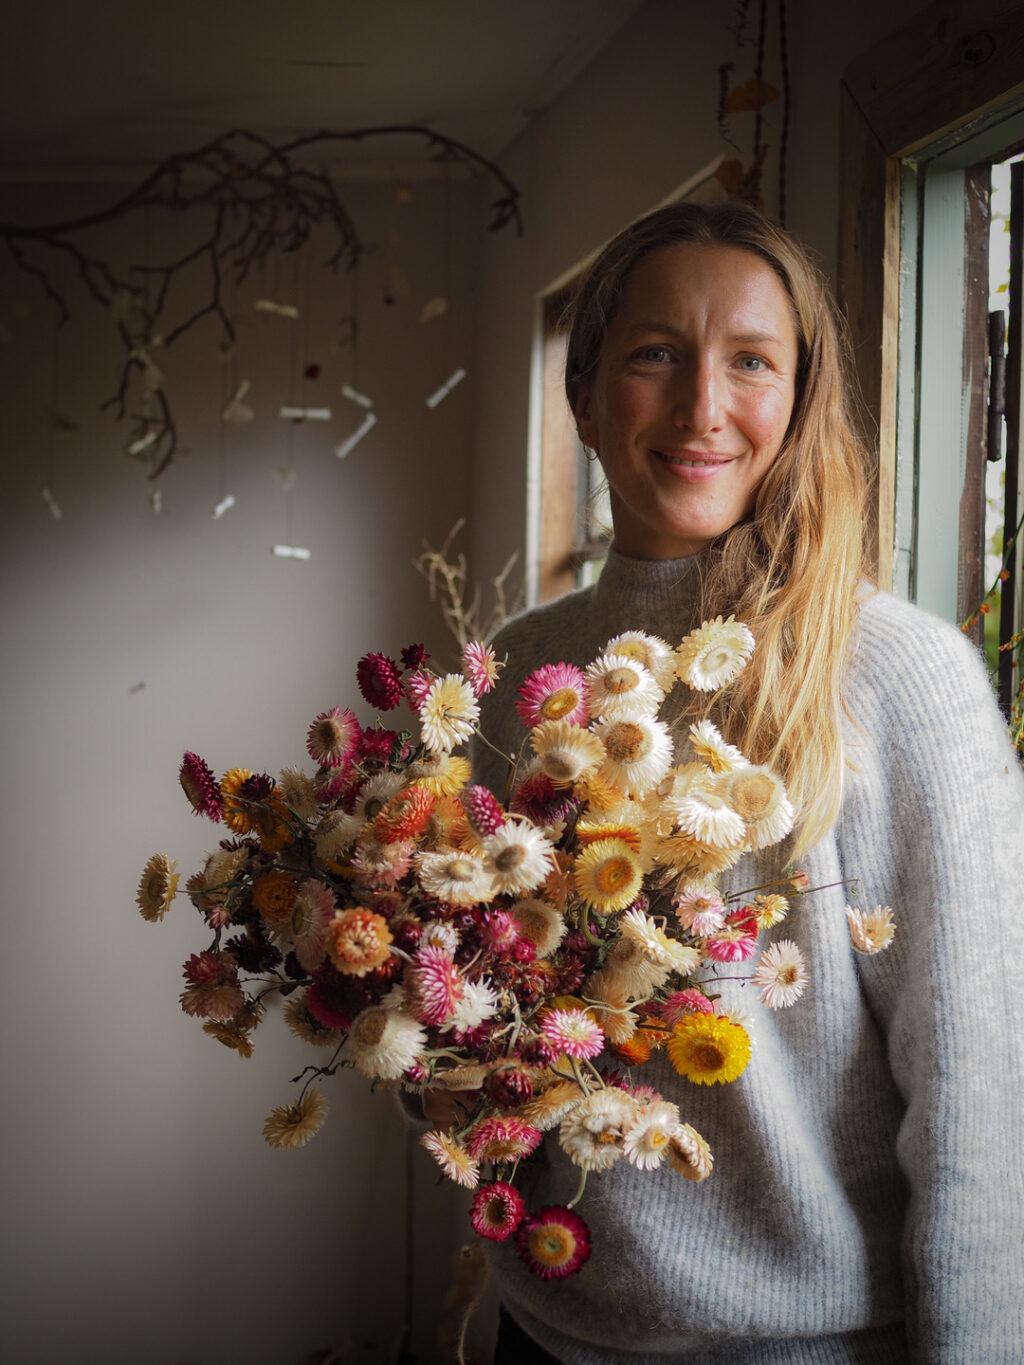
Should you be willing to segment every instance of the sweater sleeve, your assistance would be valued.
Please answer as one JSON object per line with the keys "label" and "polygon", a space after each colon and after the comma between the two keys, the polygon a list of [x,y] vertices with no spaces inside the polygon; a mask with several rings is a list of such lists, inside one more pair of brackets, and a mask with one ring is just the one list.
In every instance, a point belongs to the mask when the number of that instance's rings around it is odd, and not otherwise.
{"label": "sweater sleeve", "polygon": [[849,747],[854,766],[838,836],[847,875],[864,874],[866,889],[890,901],[897,923],[896,939],[888,952],[859,960],[866,995],[886,1033],[891,1070],[906,1104],[898,1139],[898,1157],[910,1191],[902,1250],[912,1358],[928,1365],[1006,1365],[1020,1360],[1024,1333],[1024,1167],[1019,1152],[1024,1123],[1024,920],[1019,903],[1024,880],[1024,781],[979,657],[958,631],[882,595],[865,605],[850,700],[856,727]]}

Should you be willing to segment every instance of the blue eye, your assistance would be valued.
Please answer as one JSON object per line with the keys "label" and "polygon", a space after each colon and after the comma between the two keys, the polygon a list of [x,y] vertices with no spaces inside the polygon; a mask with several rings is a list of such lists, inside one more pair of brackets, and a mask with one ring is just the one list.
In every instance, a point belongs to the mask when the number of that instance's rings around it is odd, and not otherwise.
{"label": "blue eye", "polygon": [[668,349],[664,346],[658,345],[651,345],[643,348],[636,354],[640,360],[656,363],[660,363],[667,359],[669,355]]}
{"label": "blue eye", "polygon": [[740,365],[747,373],[757,373],[766,368],[768,363],[762,358],[757,356],[743,356],[740,361]]}

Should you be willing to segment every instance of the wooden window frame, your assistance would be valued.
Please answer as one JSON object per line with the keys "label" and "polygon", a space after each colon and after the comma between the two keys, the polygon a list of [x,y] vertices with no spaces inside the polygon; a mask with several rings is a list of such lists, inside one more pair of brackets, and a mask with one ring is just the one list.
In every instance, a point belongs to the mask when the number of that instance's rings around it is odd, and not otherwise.
{"label": "wooden window frame", "polygon": [[839,294],[847,315],[867,422],[877,433],[877,470],[873,515],[874,567],[880,586],[892,586],[896,479],[897,363],[899,324],[901,161],[947,137],[973,136],[1000,117],[1024,93],[1024,7],[1002,0],[980,0],[976,4],[935,3],[848,66],[841,82],[840,151]]}

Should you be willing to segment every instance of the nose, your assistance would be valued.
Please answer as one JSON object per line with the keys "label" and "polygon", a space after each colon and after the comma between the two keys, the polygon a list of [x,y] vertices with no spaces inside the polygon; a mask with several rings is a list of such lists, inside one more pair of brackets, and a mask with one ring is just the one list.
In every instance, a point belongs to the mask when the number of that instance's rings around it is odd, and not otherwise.
{"label": "nose", "polygon": [[722,424],[721,395],[721,377],[717,375],[710,356],[695,355],[688,364],[681,366],[673,405],[673,415],[676,425],[700,438],[718,429]]}

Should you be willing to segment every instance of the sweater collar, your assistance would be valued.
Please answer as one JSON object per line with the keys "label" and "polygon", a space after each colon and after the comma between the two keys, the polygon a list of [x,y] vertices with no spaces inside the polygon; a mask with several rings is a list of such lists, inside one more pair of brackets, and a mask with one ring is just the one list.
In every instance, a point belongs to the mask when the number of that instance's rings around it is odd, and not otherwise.
{"label": "sweater collar", "polygon": [[698,555],[668,560],[646,560],[631,558],[620,553],[613,543],[594,591],[594,604],[602,615],[620,616],[624,613],[636,620],[633,628],[647,630],[663,635],[684,634],[692,627],[699,591]]}

